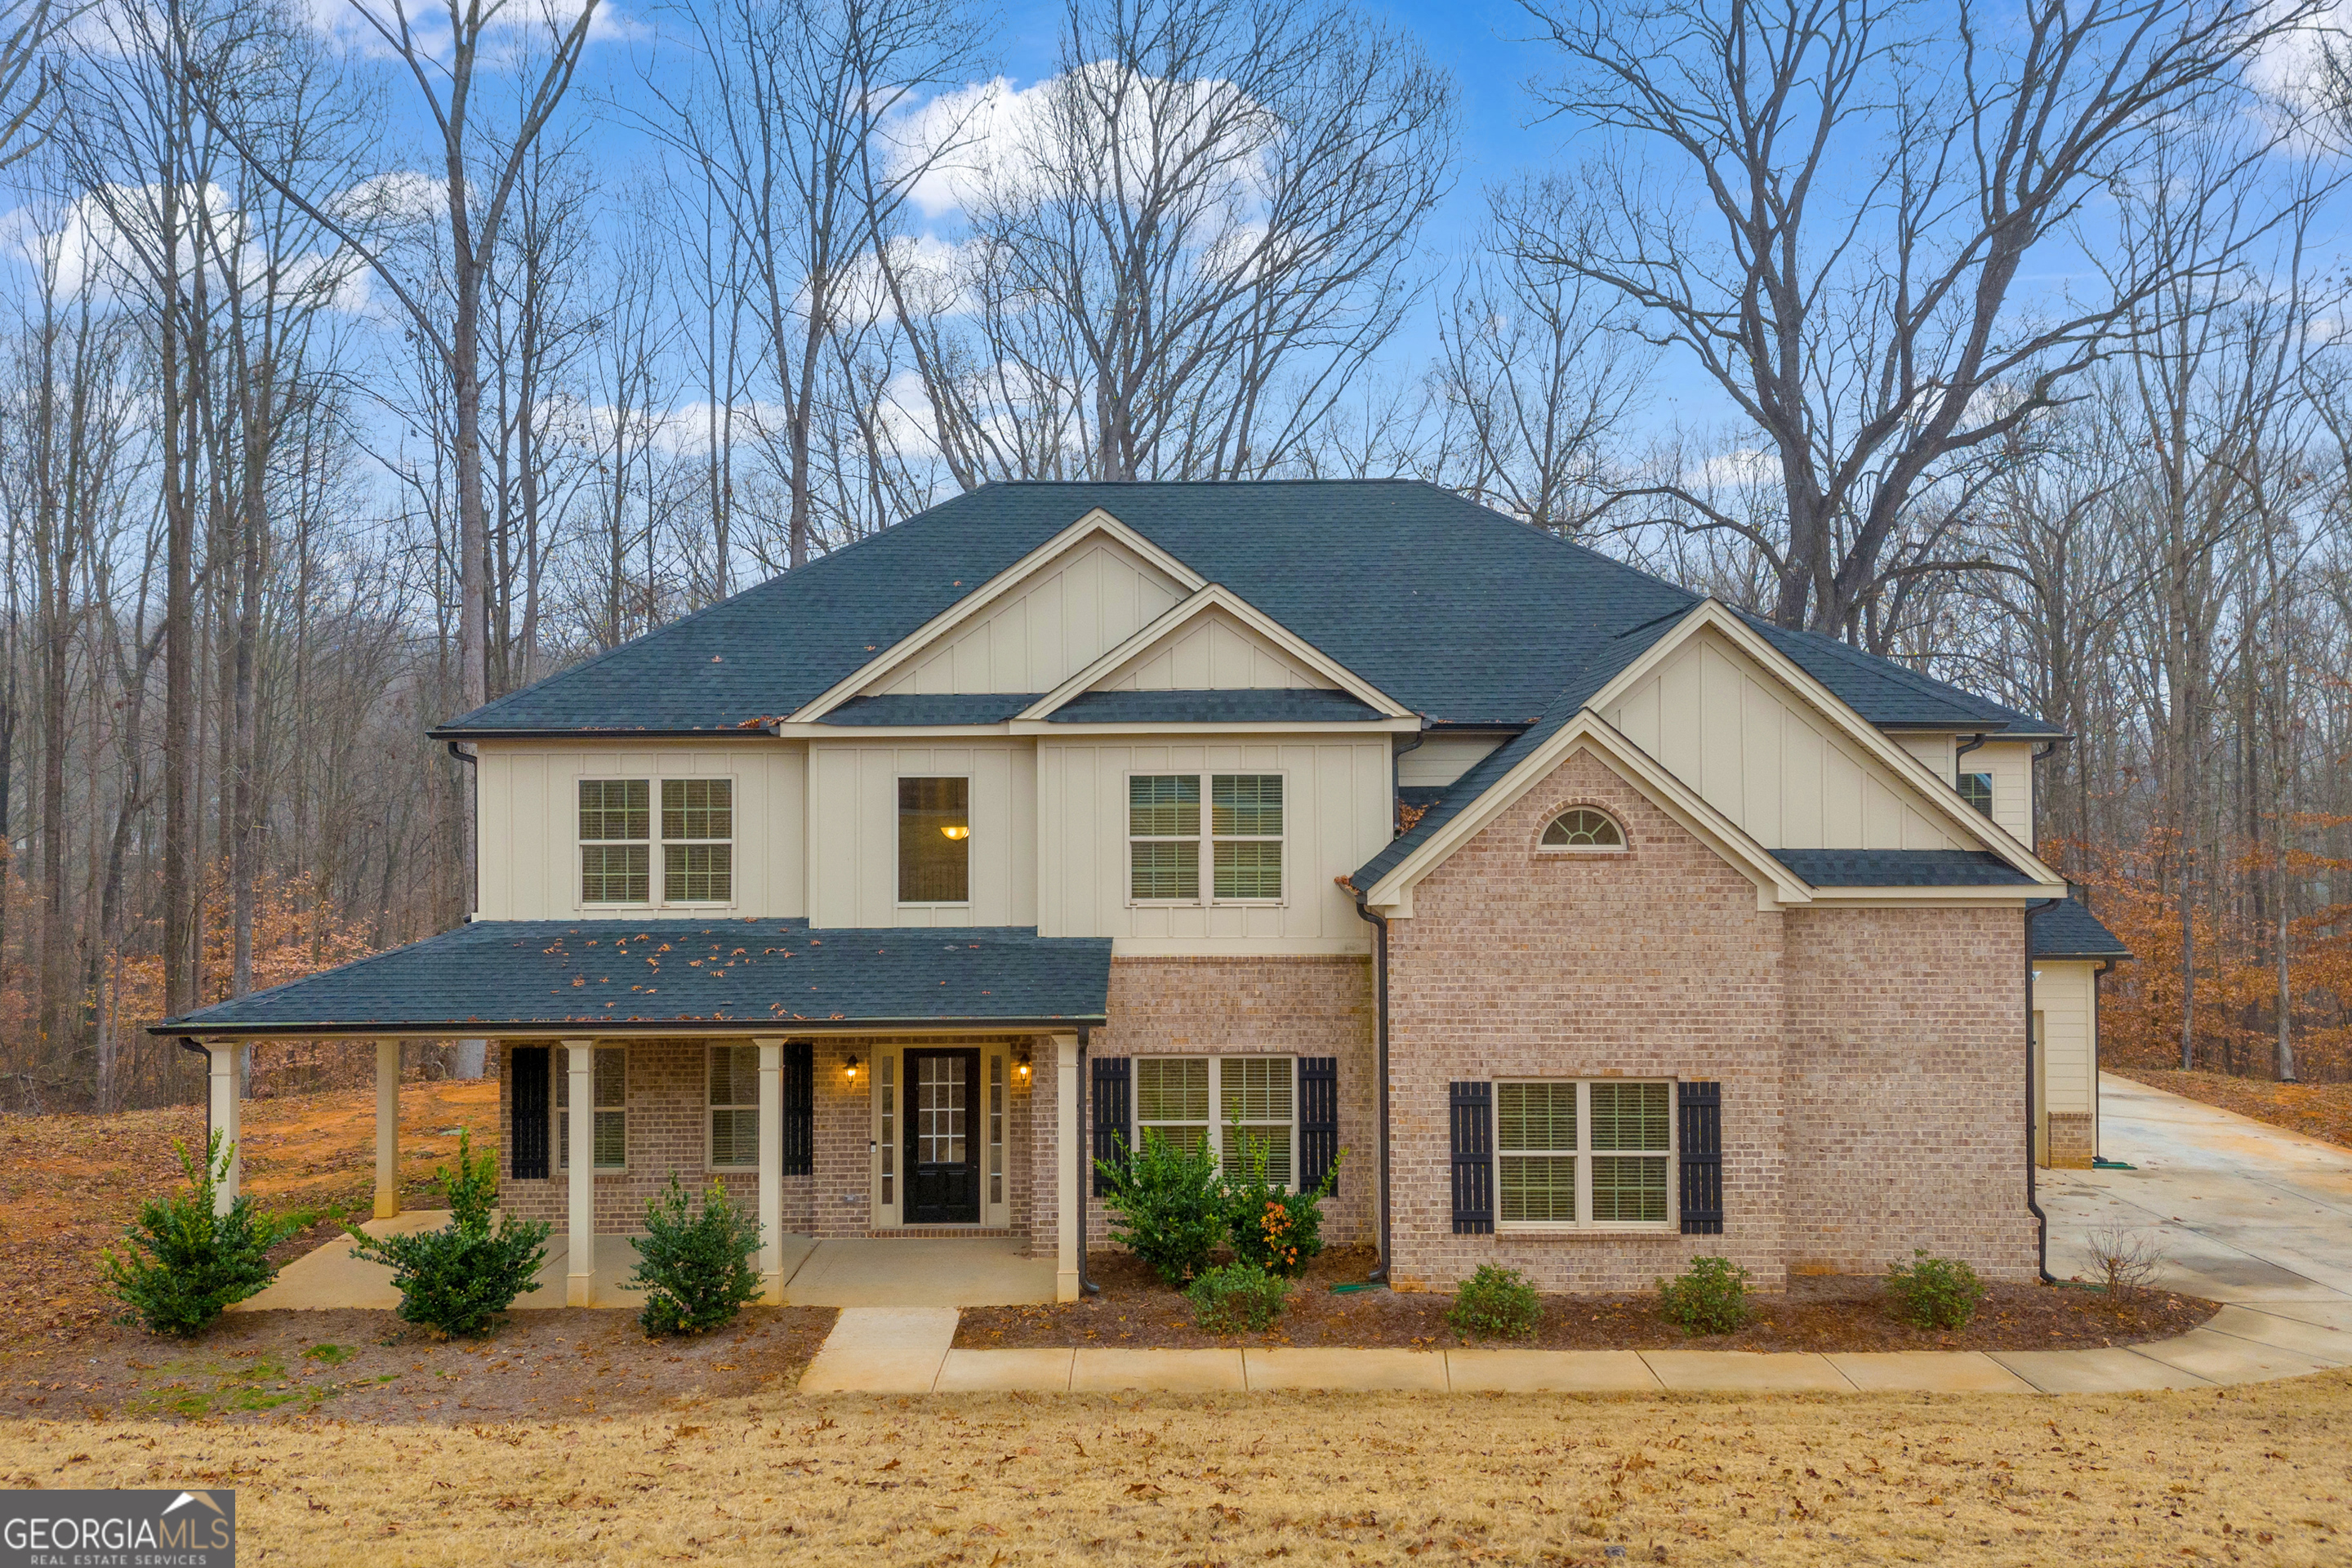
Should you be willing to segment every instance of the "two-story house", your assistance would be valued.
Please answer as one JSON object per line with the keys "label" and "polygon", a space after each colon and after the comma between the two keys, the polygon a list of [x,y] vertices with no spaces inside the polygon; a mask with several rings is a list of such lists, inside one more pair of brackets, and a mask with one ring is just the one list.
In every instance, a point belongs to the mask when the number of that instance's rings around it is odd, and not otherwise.
{"label": "two-story house", "polygon": [[[215,1121],[234,1130],[236,1047],[255,1037],[376,1038],[383,1094],[394,1094],[400,1037],[482,1037],[497,1042],[505,1206],[567,1225],[574,1300],[586,1300],[595,1232],[625,1232],[672,1173],[722,1179],[761,1215],[776,1289],[784,1235],[1004,1234],[1056,1258],[1066,1299],[1104,1229],[1089,1164],[1155,1131],[1238,1156],[1245,1134],[1300,1184],[1341,1163],[1327,1235],[1377,1243],[1396,1283],[1446,1283],[1498,1260],[1554,1289],[1640,1287],[1700,1252],[1730,1255],[1769,1287],[1801,1270],[1876,1271],[1922,1246],[2006,1279],[2036,1270],[2031,1160],[2088,1163],[2095,1110],[2095,971],[2121,951],[2032,849],[2034,757],[2062,739],[2036,719],[1820,637],[1782,630],[1422,483],[992,484],[437,729],[476,768],[479,860],[477,911],[463,929],[158,1026],[215,1052]],[[389,1118],[379,1145],[379,1210],[392,1205]]]}

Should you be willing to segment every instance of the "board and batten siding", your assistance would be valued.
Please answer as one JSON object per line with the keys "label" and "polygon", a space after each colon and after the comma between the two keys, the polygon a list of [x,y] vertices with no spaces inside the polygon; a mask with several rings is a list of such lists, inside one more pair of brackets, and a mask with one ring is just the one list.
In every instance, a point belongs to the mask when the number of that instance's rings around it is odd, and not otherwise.
{"label": "board and batten siding", "polygon": [[[478,749],[478,918],[494,920],[643,917],[649,906],[583,905],[580,897],[578,784],[583,778],[641,778],[654,781],[650,797],[657,812],[660,778],[731,777],[734,783],[733,898],[730,904],[679,906],[683,912],[721,909],[735,915],[788,918],[805,914],[803,850],[805,784],[803,748],[764,739],[739,743],[693,742],[594,746],[480,742]],[[659,885],[659,848],[654,844],[654,882]]]}
{"label": "board and batten siding", "polygon": [[[1028,741],[890,744],[819,741],[809,742],[808,912],[814,927],[1025,926],[1036,923],[1038,853],[1035,752]],[[971,779],[970,904],[963,906],[900,905],[898,900],[898,779],[908,776],[965,776]]]}
{"label": "board and batten siding", "polygon": [[1275,689],[1335,689],[1337,683],[1297,663],[1253,629],[1219,609],[1202,612],[1093,687],[1093,690],[1181,690]]}
{"label": "board and batten siding", "polygon": [[1113,540],[1098,539],[1089,545],[1041,565],[1030,580],[979,611],[968,625],[948,629],[929,648],[866,689],[868,694],[1045,693],[1129,637],[1187,596],[1183,587],[1153,564]]}
{"label": "board and batten siding", "polygon": [[1938,777],[1956,783],[1961,772],[1990,773],[1993,784],[1992,820],[2029,847],[2033,844],[2033,743],[1989,742],[1962,753],[1958,748],[1969,737],[1958,734],[1906,732],[1890,736]]}
{"label": "board and batten siding", "polygon": [[[1036,914],[1043,936],[1112,936],[1118,952],[1133,954],[1351,953],[1369,952],[1369,930],[1335,880],[1370,859],[1392,837],[1389,737],[1276,737],[1158,743],[1117,740],[1041,740],[1036,759],[1039,819],[1052,825],[1053,852],[1041,869]],[[1131,773],[1281,773],[1285,778],[1285,898],[1279,905],[1136,906],[1128,900],[1128,779]]]}
{"label": "board and batten siding", "polygon": [[1710,632],[1695,637],[1639,685],[1604,710],[1602,717],[1769,848],[1972,848],[1923,811],[1912,785],[1791,694],[1735,647]]}
{"label": "board and batten siding", "polygon": [[2052,961],[2035,965],[2033,1005],[2042,1017],[2044,1058],[2042,1080],[2044,1095],[2042,1113],[2092,1113],[2097,1105],[2094,1043],[2096,1034],[2095,963]]}
{"label": "board and batten siding", "polygon": [[1453,784],[1478,762],[1512,738],[1510,731],[1487,731],[1461,734],[1423,734],[1420,744],[1397,754],[1396,781],[1401,787],[1433,787]]}

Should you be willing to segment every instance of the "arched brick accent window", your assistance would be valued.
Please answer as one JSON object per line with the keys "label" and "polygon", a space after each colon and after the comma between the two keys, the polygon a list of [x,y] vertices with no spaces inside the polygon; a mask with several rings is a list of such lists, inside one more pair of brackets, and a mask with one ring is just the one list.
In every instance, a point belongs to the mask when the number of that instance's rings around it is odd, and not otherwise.
{"label": "arched brick accent window", "polygon": [[1541,848],[1596,851],[1623,851],[1627,843],[1619,823],[1606,813],[1590,806],[1578,806],[1562,813],[1549,823],[1540,837]]}

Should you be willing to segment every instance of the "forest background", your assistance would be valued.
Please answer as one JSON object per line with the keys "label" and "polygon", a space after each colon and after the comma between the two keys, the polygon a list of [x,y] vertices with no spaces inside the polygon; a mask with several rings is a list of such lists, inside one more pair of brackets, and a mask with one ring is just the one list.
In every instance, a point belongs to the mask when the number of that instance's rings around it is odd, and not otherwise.
{"label": "forest background", "polygon": [[[2352,74],[2334,0],[1529,0],[1522,5],[1249,0],[0,0],[0,1110],[114,1109],[193,1099],[204,1067],[143,1032],[153,1019],[448,928],[467,911],[470,769],[425,729],[992,479],[1411,477],[1449,485],[1539,528],[2045,716],[2072,737],[2038,763],[2039,844],[2137,955],[2106,982],[2108,1059],[2341,1082],[2352,1070],[2352,389],[2345,241]],[[293,1043],[260,1054],[255,1093],[360,1081],[360,1054]],[[478,1048],[425,1052],[427,1071],[479,1071]]]}

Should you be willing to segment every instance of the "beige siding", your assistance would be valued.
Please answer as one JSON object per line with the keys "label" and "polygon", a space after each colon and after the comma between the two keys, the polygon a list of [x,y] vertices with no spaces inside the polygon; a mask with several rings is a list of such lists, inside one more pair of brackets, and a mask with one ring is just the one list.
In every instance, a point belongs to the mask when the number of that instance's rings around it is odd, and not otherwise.
{"label": "beige siding", "polygon": [[2027,846],[2033,844],[2032,771],[2032,757],[2034,748],[2032,743],[1989,742],[1961,760],[1973,771],[1991,773],[1993,785],[1993,820]]}
{"label": "beige siding", "polygon": [[1296,661],[1248,626],[1222,610],[1211,609],[1195,616],[1170,637],[1095,685],[1097,690],[1188,690],[1266,689],[1336,689],[1336,683]]}
{"label": "beige siding", "polygon": [[[1027,742],[1006,741],[933,745],[813,742],[809,765],[809,917],[817,927],[1028,925],[1035,922],[1037,862],[1034,751]],[[898,779],[909,775],[967,776],[971,779],[970,905],[937,908],[898,904]]]}
{"label": "beige siding", "polygon": [[2095,1034],[2094,964],[2084,963],[2043,963],[2035,968],[2034,1007],[2042,1016],[2045,1057],[2041,1079],[2045,1098],[2042,1111],[2058,1113],[2089,1113],[2095,1110],[2096,1093],[2094,1044]]}
{"label": "beige siding", "polygon": [[627,918],[644,913],[645,906],[583,906],[579,899],[578,783],[583,778],[732,777],[735,782],[734,898],[729,911],[746,916],[794,917],[806,912],[803,874],[804,754],[801,745],[770,740],[732,743],[688,742],[603,746],[482,743],[478,749],[479,915],[486,919]]}
{"label": "beige siding", "polygon": [[1768,847],[1926,849],[1969,847],[1930,816],[1911,784],[1808,707],[1731,644],[1710,632],[1693,638],[1602,716]]}
{"label": "beige siding", "polygon": [[1903,732],[1889,737],[1941,779],[1953,779],[1957,776],[1954,757],[1954,737],[1948,734],[1927,734]]}
{"label": "beige siding", "polygon": [[1435,786],[1452,784],[1476,763],[1511,738],[1504,732],[1456,735],[1425,735],[1419,746],[1400,752],[1397,759],[1397,784],[1402,786]]}
{"label": "beige siding", "polygon": [[1170,609],[1186,595],[1184,589],[1155,566],[1112,540],[1101,538],[1039,568],[1033,579],[993,602],[970,622],[946,632],[934,647],[879,679],[868,689],[870,694],[1041,693],[1050,689]]}
{"label": "beige siding", "polygon": [[[1046,740],[1038,750],[1038,814],[1052,836],[1038,889],[1038,921],[1043,935],[1112,936],[1123,952],[1351,952],[1368,950],[1368,929],[1334,879],[1369,860],[1391,837],[1388,738],[1334,737],[1165,743]],[[1285,900],[1279,906],[1136,907],[1128,901],[1127,778],[1132,772],[1280,772],[1286,776]]]}

